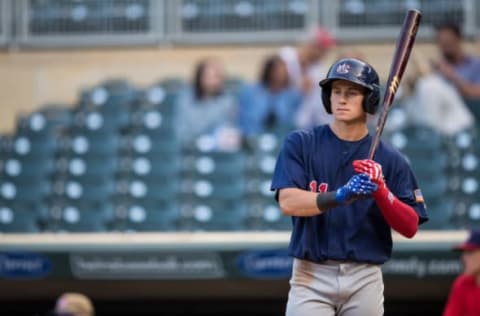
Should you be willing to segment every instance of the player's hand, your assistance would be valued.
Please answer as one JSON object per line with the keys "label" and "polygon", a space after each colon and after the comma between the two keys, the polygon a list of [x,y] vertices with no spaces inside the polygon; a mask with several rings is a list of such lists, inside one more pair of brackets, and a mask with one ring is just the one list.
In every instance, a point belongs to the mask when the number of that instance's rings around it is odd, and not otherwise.
{"label": "player's hand", "polygon": [[356,174],[343,186],[338,189],[335,194],[335,198],[337,202],[345,203],[349,201],[353,198],[361,196],[369,196],[370,194],[378,189],[377,184],[373,183],[370,179],[368,175],[364,174]]}
{"label": "player's hand", "polygon": [[353,161],[353,165],[355,172],[368,175],[372,182],[376,183],[379,186],[383,186],[385,185],[382,167],[380,164],[372,160],[368,159],[363,159],[365,160],[357,160]]}

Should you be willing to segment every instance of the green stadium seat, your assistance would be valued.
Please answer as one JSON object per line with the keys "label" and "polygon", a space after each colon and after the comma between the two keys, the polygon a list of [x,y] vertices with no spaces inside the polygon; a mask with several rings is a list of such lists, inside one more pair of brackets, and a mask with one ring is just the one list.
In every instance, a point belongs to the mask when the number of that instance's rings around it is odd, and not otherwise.
{"label": "green stadium seat", "polygon": [[157,177],[150,175],[141,176],[135,175],[127,175],[121,174],[116,176],[115,181],[115,195],[128,195],[133,198],[137,199],[160,200],[175,200],[179,192],[179,187],[180,185],[178,177]]}
{"label": "green stadium seat", "polygon": [[44,206],[39,204],[11,203],[6,203],[3,200],[0,204],[0,233],[36,233],[40,232],[42,228],[42,224],[46,217],[47,210]]}
{"label": "green stadium seat", "polygon": [[188,199],[181,199],[180,210],[180,216],[178,226],[179,231],[237,231],[245,229],[244,223],[244,219],[247,211],[246,206],[241,200],[229,199],[218,200],[214,199],[205,199],[192,198]]}
{"label": "green stadium seat", "polygon": [[177,86],[173,83],[168,85],[157,84],[150,87],[140,93],[137,99],[132,108],[133,115],[138,112],[154,110],[158,111],[162,113],[163,117],[171,119],[175,114],[175,105],[177,96],[177,92],[184,87],[181,85]]}
{"label": "green stadium seat", "polygon": [[290,231],[292,226],[291,217],[283,215],[277,203],[274,198],[260,198],[256,197],[247,199],[248,214],[245,220],[247,229],[255,231]]}
{"label": "green stadium seat", "polygon": [[50,201],[49,210],[49,216],[47,221],[45,230],[52,232],[101,232],[106,231],[113,220],[113,210],[112,206],[104,202],[94,202],[78,201],[70,199],[60,198],[55,198]]}
{"label": "green stadium seat", "polygon": [[130,132],[129,131],[122,134],[121,139],[121,146],[120,150],[123,152],[128,152],[132,154],[154,154],[156,153],[160,155],[167,153],[173,154],[174,153],[180,153],[181,145],[180,141],[175,137],[170,137],[166,135],[159,137],[145,133],[137,131]]}
{"label": "green stadium seat", "polygon": [[39,177],[33,177],[20,176],[16,177],[3,177],[0,181],[0,199],[13,202],[17,201],[20,202],[41,202],[47,195],[50,191],[50,182],[47,178]]}
{"label": "green stadium seat", "polygon": [[431,230],[446,229],[451,229],[456,228],[454,222],[454,215],[456,204],[455,200],[448,196],[439,197],[430,199],[426,199],[427,211],[429,216],[429,220],[426,223],[422,224],[421,229]]}
{"label": "green stadium seat", "polygon": [[182,169],[183,175],[191,177],[224,178],[243,177],[246,169],[247,158],[245,154],[241,152],[224,152],[216,151],[208,152],[190,151],[183,154]]}
{"label": "green stadium seat", "polygon": [[52,180],[52,196],[57,197],[62,197],[76,201],[99,202],[108,200],[115,192],[115,184],[112,176],[104,175],[88,175],[74,176],[66,174],[55,174]]}
{"label": "green stadium seat", "polygon": [[109,132],[101,131],[94,131],[82,129],[74,129],[68,131],[61,135],[59,141],[60,143],[58,151],[68,153],[70,150],[73,154],[80,155],[86,155],[90,154],[101,155],[115,155],[120,147],[120,140],[119,136],[116,132],[108,131]]}
{"label": "green stadium seat", "polygon": [[65,153],[57,154],[55,161],[55,172],[58,174],[67,174],[73,176],[104,175],[113,175],[117,169],[119,163],[117,155],[98,155],[94,154],[80,155],[70,152]]}
{"label": "green stadium seat", "polygon": [[180,164],[180,157],[167,153],[163,155],[154,154],[140,155],[124,155],[120,156],[119,163],[118,174],[128,176],[150,176],[154,178],[170,178],[179,176]]}
{"label": "green stadium seat", "polygon": [[115,219],[112,228],[115,231],[137,232],[174,231],[177,229],[178,207],[174,200],[160,200],[138,199],[131,198],[131,197],[127,195],[125,196],[120,196],[115,199],[114,206]]}
{"label": "green stadium seat", "polygon": [[5,155],[6,156],[0,156],[0,177],[28,177],[39,178],[48,176],[54,169],[54,163],[53,159],[49,158],[44,159],[36,157],[27,156],[23,157],[19,157],[16,155],[9,156]]}

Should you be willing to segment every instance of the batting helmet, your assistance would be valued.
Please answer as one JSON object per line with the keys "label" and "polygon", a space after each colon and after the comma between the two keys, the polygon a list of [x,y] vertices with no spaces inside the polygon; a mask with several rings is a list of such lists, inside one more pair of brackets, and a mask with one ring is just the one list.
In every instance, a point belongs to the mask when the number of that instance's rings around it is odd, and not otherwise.
{"label": "batting helmet", "polygon": [[380,99],[379,76],[372,66],[360,60],[353,58],[345,58],[339,60],[332,65],[329,70],[325,79],[324,79],[318,83],[322,88],[322,101],[327,113],[332,114],[330,98],[332,82],[336,80],[346,80],[357,84],[367,89],[363,102],[363,110],[374,115],[378,108]]}

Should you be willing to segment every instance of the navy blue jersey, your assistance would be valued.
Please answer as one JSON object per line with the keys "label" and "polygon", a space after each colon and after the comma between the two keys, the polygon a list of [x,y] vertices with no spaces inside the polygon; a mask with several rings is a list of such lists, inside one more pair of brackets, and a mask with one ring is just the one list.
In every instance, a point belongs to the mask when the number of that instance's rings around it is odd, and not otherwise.
{"label": "navy blue jersey", "polygon": [[[392,249],[391,230],[372,197],[355,201],[350,204],[339,206],[320,215],[307,217],[292,217],[293,227],[289,248],[290,255],[302,259],[318,262],[326,260],[345,260],[359,262],[382,263],[390,258]],[[354,160],[367,158],[372,138],[370,134],[358,141],[345,141],[338,138],[326,124],[310,130],[295,131],[289,134],[279,155],[273,177],[271,190],[278,190],[284,188],[297,188],[317,192],[333,191],[346,184],[355,173],[352,164]],[[400,200],[414,208],[422,223],[428,219],[423,201],[414,175],[405,157],[390,145],[380,142],[374,160],[381,164],[387,187]]]}

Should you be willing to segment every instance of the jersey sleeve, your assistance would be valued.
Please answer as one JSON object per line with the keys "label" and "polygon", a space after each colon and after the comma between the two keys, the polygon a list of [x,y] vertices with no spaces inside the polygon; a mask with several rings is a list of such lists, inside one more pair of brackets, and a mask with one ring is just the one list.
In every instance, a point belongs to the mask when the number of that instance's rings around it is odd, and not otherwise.
{"label": "jersey sleeve", "polygon": [[387,179],[387,185],[391,192],[401,201],[413,207],[413,208],[419,217],[419,224],[425,223],[428,219],[425,203],[421,190],[418,185],[416,178],[408,162],[402,157],[397,165],[392,179]]}
{"label": "jersey sleeve", "polygon": [[307,179],[304,164],[304,160],[302,147],[302,137],[296,131],[287,136],[282,149],[278,157],[275,168],[272,181],[271,188],[272,191],[278,190],[284,188],[298,188],[305,189],[307,186]]}

